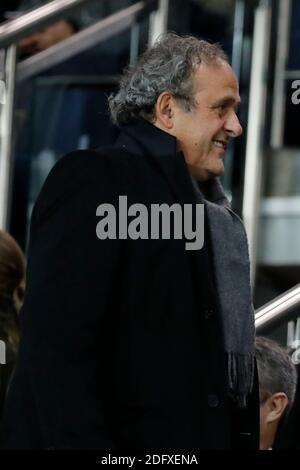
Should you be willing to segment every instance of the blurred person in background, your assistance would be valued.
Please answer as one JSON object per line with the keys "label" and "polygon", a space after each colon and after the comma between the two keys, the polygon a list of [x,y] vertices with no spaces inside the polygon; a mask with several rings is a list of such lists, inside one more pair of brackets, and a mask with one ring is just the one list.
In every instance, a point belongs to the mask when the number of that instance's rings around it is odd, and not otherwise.
{"label": "blurred person in background", "polygon": [[20,334],[19,315],[19,311],[23,301],[25,285],[25,259],[20,247],[14,239],[6,232],[0,230],[0,340],[4,342],[6,346],[6,363],[0,365],[0,419],[1,421],[2,411],[8,386],[15,363],[18,351]]}
{"label": "blurred person in background", "polygon": [[[116,132],[107,118],[107,107],[106,92],[110,93],[114,86],[109,84],[104,89],[101,84],[89,85],[90,76],[109,75],[118,75],[126,62],[129,49],[130,29],[112,37],[74,55],[66,60],[58,62],[50,60],[49,67],[44,70],[45,60],[41,71],[17,82],[14,118],[14,154],[11,222],[10,231],[25,251],[27,242],[27,227],[32,206],[51,167],[60,156],[76,148],[90,147],[95,148],[101,144],[113,141]],[[63,14],[63,18],[51,25],[38,27],[36,31],[19,41],[19,59],[21,60],[43,51],[81,31],[118,10],[130,6],[135,0],[96,0]],[[25,13],[49,3],[44,0],[16,0],[0,4],[0,15],[3,21],[20,17]],[[57,76],[52,85],[46,78],[51,76]],[[102,133],[98,131],[98,122],[102,129]],[[79,75],[83,77],[83,82],[77,79]],[[43,113],[45,107],[48,111],[47,116]],[[63,47],[69,47],[64,42]]]}
{"label": "blurred person in background", "polygon": [[[41,31],[33,33],[26,37],[21,39],[19,43],[20,49],[20,54],[21,58],[27,57],[43,50],[71,36],[78,28],[77,24],[70,18],[60,20],[51,25],[44,28]],[[0,22],[9,20],[20,17],[24,13],[32,9],[39,7],[48,2],[44,0],[15,0],[11,2],[5,2],[1,5],[0,16]]]}
{"label": "blurred person in background", "polygon": [[[68,14],[63,18],[33,33],[26,37],[21,39],[19,44],[21,59],[33,55],[46,49],[73,35],[76,32],[89,26],[98,20],[107,16],[120,9],[125,8],[134,2],[131,0],[103,0],[99,1],[95,1]],[[4,2],[0,8],[0,21],[16,18],[29,11],[51,2],[51,0],[14,0],[11,2]]]}
{"label": "blurred person in background", "polygon": [[272,448],[279,427],[283,425],[292,407],[295,397],[297,378],[296,368],[291,359],[287,351],[281,347],[278,343],[268,338],[262,337],[256,337],[256,356],[259,378],[260,400],[260,450],[268,450]]}

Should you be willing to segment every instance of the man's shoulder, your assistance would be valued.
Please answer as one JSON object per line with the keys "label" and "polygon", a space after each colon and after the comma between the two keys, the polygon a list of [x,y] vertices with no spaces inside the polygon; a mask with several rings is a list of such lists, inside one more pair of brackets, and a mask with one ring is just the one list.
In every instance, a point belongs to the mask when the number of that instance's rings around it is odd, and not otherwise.
{"label": "man's shoulder", "polygon": [[122,163],[126,164],[127,156],[128,154],[120,148],[112,147],[103,147],[103,148],[92,150],[75,150],[61,157],[51,170],[47,179],[66,174],[75,178],[81,178],[87,175],[95,175],[94,171],[98,170],[113,169],[113,166],[117,164],[122,165]]}
{"label": "man's shoulder", "polygon": [[38,217],[51,211],[56,207],[60,207],[67,201],[79,197],[89,199],[95,195],[98,198],[104,197],[108,200],[118,194],[128,194],[131,190],[139,191],[145,181],[153,178],[153,170],[156,176],[156,170],[152,168],[147,159],[142,156],[131,152],[122,146],[112,146],[110,147],[105,147],[95,150],[77,150],[67,154],[59,159],[48,175],[36,202],[35,207],[35,213]]}
{"label": "man's shoulder", "polygon": [[50,172],[43,187],[49,189],[50,186],[55,185],[55,187],[60,186],[65,189],[87,181],[91,183],[111,174],[115,170],[120,170],[126,167],[128,163],[127,154],[120,149],[117,149],[113,147],[109,147],[96,150],[80,150],[74,151],[65,155],[59,159]]}
{"label": "man's shoulder", "polygon": [[113,147],[109,147],[96,150],[78,150],[67,154],[60,158],[54,166],[47,177],[36,202],[36,206],[39,213],[43,212],[50,207],[75,195],[80,191],[82,195],[86,192],[90,193],[100,188],[109,188],[113,186],[113,182],[116,183],[116,178],[120,178],[122,174],[123,183],[127,172],[128,162],[128,155],[120,149]]}
{"label": "man's shoulder", "polygon": [[91,185],[94,181],[97,185],[102,180],[106,178],[119,179],[121,174],[123,181],[126,176],[135,174],[139,175],[149,171],[149,165],[146,158],[129,151],[125,147],[119,146],[112,146],[91,150],[76,150],[61,157],[51,170],[46,180],[43,188],[48,190],[52,186],[66,188],[73,187],[86,181]]}

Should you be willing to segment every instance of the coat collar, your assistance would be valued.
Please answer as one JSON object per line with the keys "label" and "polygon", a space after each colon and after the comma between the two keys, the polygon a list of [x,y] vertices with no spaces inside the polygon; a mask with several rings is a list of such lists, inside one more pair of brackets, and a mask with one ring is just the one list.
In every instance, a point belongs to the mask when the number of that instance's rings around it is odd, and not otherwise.
{"label": "coat collar", "polygon": [[190,176],[182,153],[177,151],[177,142],[175,137],[167,133],[145,120],[141,120],[132,125],[122,126],[120,135],[115,144],[118,147],[124,147],[131,153],[145,157],[163,174],[176,198],[181,203],[195,203],[195,195]]}
{"label": "coat collar", "polygon": [[166,157],[175,156],[177,152],[176,147],[177,143],[176,138],[147,121],[140,119],[137,123],[121,127],[121,133],[116,143],[117,146],[121,145],[126,147],[129,151],[138,155],[149,154],[156,158],[165,159]]}

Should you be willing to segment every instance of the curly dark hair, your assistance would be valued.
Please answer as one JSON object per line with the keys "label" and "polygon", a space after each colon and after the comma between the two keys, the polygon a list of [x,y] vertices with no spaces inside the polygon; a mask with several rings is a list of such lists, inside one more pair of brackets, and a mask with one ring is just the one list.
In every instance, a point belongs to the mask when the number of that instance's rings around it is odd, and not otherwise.
{"label": "curly dark hair", "polygon": [[276,342],[266,337],[256,337],[255,347],[258,370],[260,391],[260,403],[263,404],[268,397],[273,394],[279,392],[283,392],[287,395],[289,402],[289,409],[294,401],[297,381],[297,374],[296,369],[287,351]]}
{"label": "curly dark hair", "polygon": [[119,90],[116,94],[109,97],[109,104],[112,121],[118,125],[134,123],[141,117],[153,123],[155,116],[154,108],[158,97],[162,92],[167,91],[177,98],[185,111],[191,111],[194,106],[194,87],[193,72],[200,63],[216,64],[219,59],[228,62],[228,58],[220,45],[210,43],[192,36],[180,36],[174,33],[162,34],[153,47],[144,52],[135,68],[127,70],[121,80]]}

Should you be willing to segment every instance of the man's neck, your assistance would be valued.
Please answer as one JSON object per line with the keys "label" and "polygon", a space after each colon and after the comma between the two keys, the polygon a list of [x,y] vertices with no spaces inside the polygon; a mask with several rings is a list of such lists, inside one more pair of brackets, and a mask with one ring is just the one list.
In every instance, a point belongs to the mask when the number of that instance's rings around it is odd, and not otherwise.
{"label": "man's neck", "polygon": [[277,429],[277,423],[272,423],[274,424],[270,424],[270,426],[267,432],[261,438],[260,446],[260,450],[270,450],[272,447],[274,442]]}

